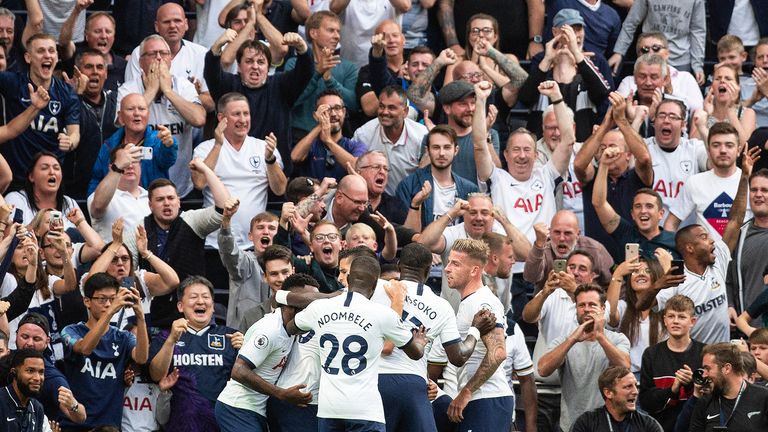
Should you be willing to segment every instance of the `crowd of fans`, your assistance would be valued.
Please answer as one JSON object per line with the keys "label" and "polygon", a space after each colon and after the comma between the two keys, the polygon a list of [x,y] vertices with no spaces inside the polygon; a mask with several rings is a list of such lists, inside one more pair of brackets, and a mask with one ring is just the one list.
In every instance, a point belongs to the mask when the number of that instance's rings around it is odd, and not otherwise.
{"label": "crowd of fans", "polygon": [[753,0],[471,0],[200,0],[194,1],[16,0],[0,2],[0,272],[0,431],[462,431],[768,431],[768,155],[768,5]]}

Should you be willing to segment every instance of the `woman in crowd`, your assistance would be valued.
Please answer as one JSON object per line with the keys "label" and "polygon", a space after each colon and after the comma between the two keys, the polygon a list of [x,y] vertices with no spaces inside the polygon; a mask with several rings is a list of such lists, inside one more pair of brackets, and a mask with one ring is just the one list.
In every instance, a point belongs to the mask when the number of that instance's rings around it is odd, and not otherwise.
{"label": "woman in crowd", "polygon": [[704,110],[697,110],[694,114],[694,127],[691,133],[691,138],[698,138],[706,141],[709,129],[717,122],[728,122],[736,128],[742,142],[746,142],[756,127],[756,115],[754,109],[743,106],[740,96],[741,92],[740,79],[737,69],[727,64],[720,64],[715,66],[712,83],[704,100]]}
{"label": "woman in crowd", "polygon": [[[148,243],[145,229],[142,224],[137,227],[136,238],[136,243],[139,255],[154,268],[155,273],[138,267],[133,261],[133,256],[123,243],[123,235],[124,221],[120,217],[112,226],[112,242],[106,244],[101,254],[92,265],[89,273],[83,276],[81,283],[81,288],[91,275],[101,272],[105,272],[114,277],[125,287],[135,287],[141,295],[146,321],[150,326],[150,307],[152,299],[156,296],[170,294],[179,283],[178,275],[168,264],[148,250]],[[122,329],[128,320],[134,315],[131,309],[126,309],[124,314],[116,314],[113,318],[113,324]]]}

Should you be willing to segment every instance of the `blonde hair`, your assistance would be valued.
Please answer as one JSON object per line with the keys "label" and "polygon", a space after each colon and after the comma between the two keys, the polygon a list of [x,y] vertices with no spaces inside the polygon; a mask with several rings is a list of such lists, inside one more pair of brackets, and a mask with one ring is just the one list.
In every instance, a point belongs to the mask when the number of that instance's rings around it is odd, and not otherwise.
{"label": "blonde hair", "polygon": [[347,242],[351,241],[352,235],[357,235],[368,234],[372,239],[376,240],[376,235],[373,229],[369,225],[362,223],[355,223],[349,227],[346,233],[344,238]]}
{"label": "blonde hair", "polygon": [[453,251],[466,254],[469,258],[480,262],[484,267],[487,262],[490,252],[489,246],[483,240],[467,239],[459,239],[453,245],[450,251]]}

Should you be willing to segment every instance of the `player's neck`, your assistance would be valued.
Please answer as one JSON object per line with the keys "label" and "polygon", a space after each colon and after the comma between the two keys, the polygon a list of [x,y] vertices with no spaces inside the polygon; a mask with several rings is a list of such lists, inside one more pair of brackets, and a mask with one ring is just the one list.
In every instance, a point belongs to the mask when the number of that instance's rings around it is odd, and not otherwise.
{"label": "player's neck", "polygon": [[478,277],[469,281],[461,291],[461,295],[462,299],[463,299],[472,294],[476,292],[483,287],[482,278]]}
{"label": "player's neck", "polygon": [[754,218],[754,222],[755,226],[762,228],[768,228],[768,216],[757,216]]}
{"label": "player's neck", "polygon": [[400,281],[408,281],[418,283],[423,283],[423,278],[417,271],[410,269],[401,267],[401,272]]}
{"label": "player's neck", "polygon": [[454,184],[454,182],[451,171],[451,165],[445,168],[436,168],[433,164],[431,167],[431,173],[435,182],[441,186],[446,187]]}
{"label": "player's neck", "polygon": [[129,130],[127,128],[123,129],[125,130],[123,141],[125,143],[131,143],[135,144],[144,139],[144,131],[138,132]]}
{"label": "player's neck", "polygon": [[691,272],[698,275],[702,275],[706,272],[707,264],[696,258],[692,258],[690,259],[684,259],[685,270],[686,269]]}
{"label": "player's neck", "polygon": [[386,56],[387,64],[388,68],[395,73],[399,73],[400,69],[404,62],[403,54],[401,51],[400,53],[392,56]]}
{"label": "player's neck", "polygon": [[735,164],[734,164],[729,167],[724,168],[714,167],[712,169],[713,173],[718,177],[723,178],[727,178],[731,176],[735,173],[737,168]]}
{"label": "player's neck", "polygon": [[26,396],[19,390],[17,382],[18,377],[17,379],[16,379],[12,382],[12,386],[15,393],[20,403],[19,402],[19,407],[22,408],[26,408],[28,404],[30,398]]}
{"label": "player's neck", "polygon": [[690,345],[692,340],[689,333],[678,336],[670,336],[667,341],[667,347],[673,352],[683,352],[687,350]]}
{"label": "player's neck", "polygon": [[44,192],[38,191],[33,191],[35,203],[36,203],[38,208],[56,208],[56,191],[48,191]]}
{"label": "player's neck", "polygon": [[744,385],[746,384],[744,380],[740,377],[736,378],[732,379],[727,379],[728,384],[726,389],[723,393],[722,396],[727,399],[735,399],[738,395]]}
{"label": "player's neck", "polygon": [[50,89],[51,84],[52,82],[52,78],[50,79],[44,79],[34,74],[30,73],[30,79],[35,86],[41,86],[46,89]]}

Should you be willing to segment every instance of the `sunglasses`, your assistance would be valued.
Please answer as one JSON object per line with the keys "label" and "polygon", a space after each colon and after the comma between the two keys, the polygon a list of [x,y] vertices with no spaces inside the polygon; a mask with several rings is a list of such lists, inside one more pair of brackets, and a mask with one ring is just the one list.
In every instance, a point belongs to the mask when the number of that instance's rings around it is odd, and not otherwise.
{"label": "sunglasses", "polygon": [[654,44],[649,47],[648,46],[642,47],[641,46],[640,51],[644,54],[646,54],[652,51],[655,53],[657,53],[663,49],[667,48],[666,47],[662,45],[658,44]]}

